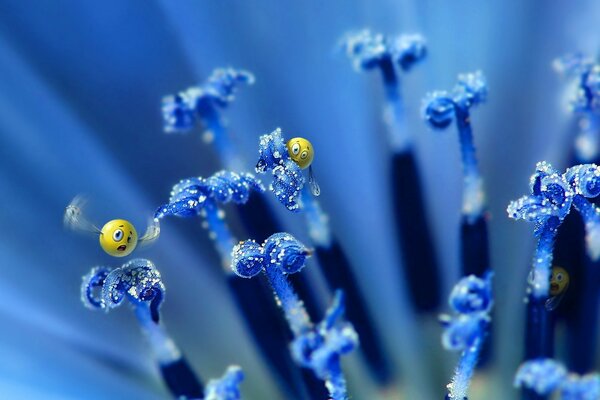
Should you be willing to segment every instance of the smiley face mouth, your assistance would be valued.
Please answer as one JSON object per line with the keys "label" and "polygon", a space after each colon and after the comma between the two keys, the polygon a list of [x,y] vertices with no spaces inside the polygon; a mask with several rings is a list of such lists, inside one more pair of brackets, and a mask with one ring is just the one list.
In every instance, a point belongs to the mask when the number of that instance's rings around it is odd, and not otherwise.
{"label": "smiley face mouth", "polygon": [[127,246],[125,245],[120,245],[117,249],[117,251],[125,251]]}
{"label": "smiley face mouth", "polygon": [[556,292],[559,290],[559,285],[556,283],[551,283],[550,287],[551,291]]}

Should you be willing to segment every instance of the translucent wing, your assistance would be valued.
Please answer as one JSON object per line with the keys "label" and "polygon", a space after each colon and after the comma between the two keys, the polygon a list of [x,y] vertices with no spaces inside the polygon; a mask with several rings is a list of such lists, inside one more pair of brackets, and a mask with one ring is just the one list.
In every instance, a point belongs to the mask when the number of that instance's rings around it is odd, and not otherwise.
{"label": "translucent wing", "polygon": [[558,307],[562,300],[564,296],[565,292],[562,293],[556,296],[554,296],[546,300],[545,305],[546,310],[548,311],[552,311],[554,310]]}
{"label": "translucent wing", "polygon": [[79,231],[99,234],[101,232],[99,228],[87,219],[83,214],[83,209],[87,201],[82,195],[77,195],[66,208],[63,220],[64,224],[67,228]]}
{"label": "translucent wing", "polygon": [[158,219],[154,219],[150,218],[146,231],[143,236],[139,240],[140,245],[146,245],[150,244],[158,238],[160,234],[160,224]]}
{"label": "translucent wing", "polygon": [[312,193],[315,197],[319,196],[321,192],[319,184],[318,184],[314,175],[312,166],[310,166],[309,169],[309,185]]}

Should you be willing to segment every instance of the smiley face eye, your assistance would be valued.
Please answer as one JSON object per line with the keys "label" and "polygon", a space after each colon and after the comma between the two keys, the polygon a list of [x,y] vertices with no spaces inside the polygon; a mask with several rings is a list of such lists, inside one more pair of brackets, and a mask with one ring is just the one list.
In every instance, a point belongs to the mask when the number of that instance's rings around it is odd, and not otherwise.
{"label": "smiley face eye", "polygon": [[130,234],[127,239],[127,243],[130,243],[132,239],[132,238],[131,234]]}
{"label": "smiley face eye", "polygon": [[300,147],[299,143],[294,143],[292,146],[292,153],[297,156],[300,151]]}
{"label": "smiley face eye", "polygon": [[556,276],[556,280],[560,282],[561,281],[563,280],[563,275],[562,273],[558,273]]}
{"label": "smiley face eye", "polygon": [[123,231],[120,229],[118,229],[114,231],[113,235],[113,239],[118,242],[119,241],[123,238]]}
{"label": "smiley face eye", "polygon": [[308,155],[308,153],[306,150],[302,152],[300,157],[302,158],[300,159],[306,159]]}

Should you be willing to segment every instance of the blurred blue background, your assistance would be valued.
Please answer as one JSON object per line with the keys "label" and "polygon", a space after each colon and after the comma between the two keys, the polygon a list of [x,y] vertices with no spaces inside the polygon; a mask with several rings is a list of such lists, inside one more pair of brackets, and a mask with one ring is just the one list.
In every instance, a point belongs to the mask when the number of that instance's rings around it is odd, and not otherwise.
{"label": "blurred blue background", "polygon": [[[190,135],[167,135],[162,132],[160,98],[204,80],[215,67],[232,66],[254,72],[257,84],[241,90],[225,116],[251,171],[256,161],[258,136],[280,126],[286,136],[306,136],[316,147],[315,169],[322,189],[321,202],[352,261],[398,371],[398,386],[407,399],[441,398],[457,357],[441,349],[436,315],[418,316],[411,311],[399,270],[388,201],[386,143],[382,118],[383,92],[379,74],[355,73],[345,56],[335,50],[339,39],[346,31],[367,27],[386,33],[421,32],[429,42],[429,59],[402,79],[410,130],[415,139],[430,216],[443,268],[444,299],[458,276],[458,223],[461,200],[459,149],[455,132],[431,132],[419,118],[420,101],[427,91],[452,88],[458,73],[480,69],[487,75],[490,94],[488,103],[473,111],[474,134],[488,193],[493,266],[496,270],[495,359],[474,383],[473,398],[498,399],[516,398],[511,379],[521,357],[525,279],[533,244],[531,226],[506,219],[506,203],[524,194],[536,161],[544,159],[563,168],[575,129],[563,101],[566,85],[551,69],[552,58],[577,49],[595,56],[599,45],[600,4],[592,1],[506,1],[380,0],[279,2],[275,1],[111,1],[105,2],[1,0],[0,5],[0,313],[0,398],[42,399],[168,398],[132,314],[123,309],[104,315],[86,310],[79,301],[80,277],[95,265],[116,265],[118,261],[103,253],[94,237],[75,235],[62,228],[63,209],[76,194],[85,193],[90,200],[88,216],[99,225],[114,217],[130,219],[142,230],[148,216],[167,199],[172,185],[183,177],[212,175],[219,167],[215,153],[201,139],[200,129]],[[224,285],[217,258],[199,220],[167,220],[158,243],[136,255],[152,259],[162,273],[168,293],[163,309],[165,325],[202,377],[218,377],[229,363],[239,363],[248,375],[242,388],[247,399],[277,399],[279,395],[247,335]],[[354,399],[374,398],[373,387],[355,355],[346,363]],[[272,203],[290,231],[300,238],[307,238],[302,218],[287,214],[281,204]]]}

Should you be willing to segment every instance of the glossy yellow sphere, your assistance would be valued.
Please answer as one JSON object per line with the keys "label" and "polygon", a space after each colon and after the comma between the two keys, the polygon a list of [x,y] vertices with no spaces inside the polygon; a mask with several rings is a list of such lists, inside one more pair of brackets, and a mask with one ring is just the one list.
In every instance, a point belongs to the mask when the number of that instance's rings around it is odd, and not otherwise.
{"label": "glossy yellow sphere", "polygon": [[138,241],[138,235],[133,225],[128,221],[121,219],[116,219],[108,222],[104,225],[99,236],[99,241],[101,246],[105,252],[112,256],[119,257],[123,257],[129,255],[136,248]]}
{"label": "glossy yellow sphere", "polygon": [[563,293],[569,285],[569,275],[567,271],[561,267],[555,266],[552,268],[552,272],[550,282],[550,296],[556,296]]}
{"label": "glossy yellow sphere", "polygon": [[309,167],[313,160],[314,156],[314,152],[312,144],[307,140],[303,138],[299,137],[291,138],[287,143],[287,148],[290,158],[294,161],[299,165],[301,169],[305,169]]}

